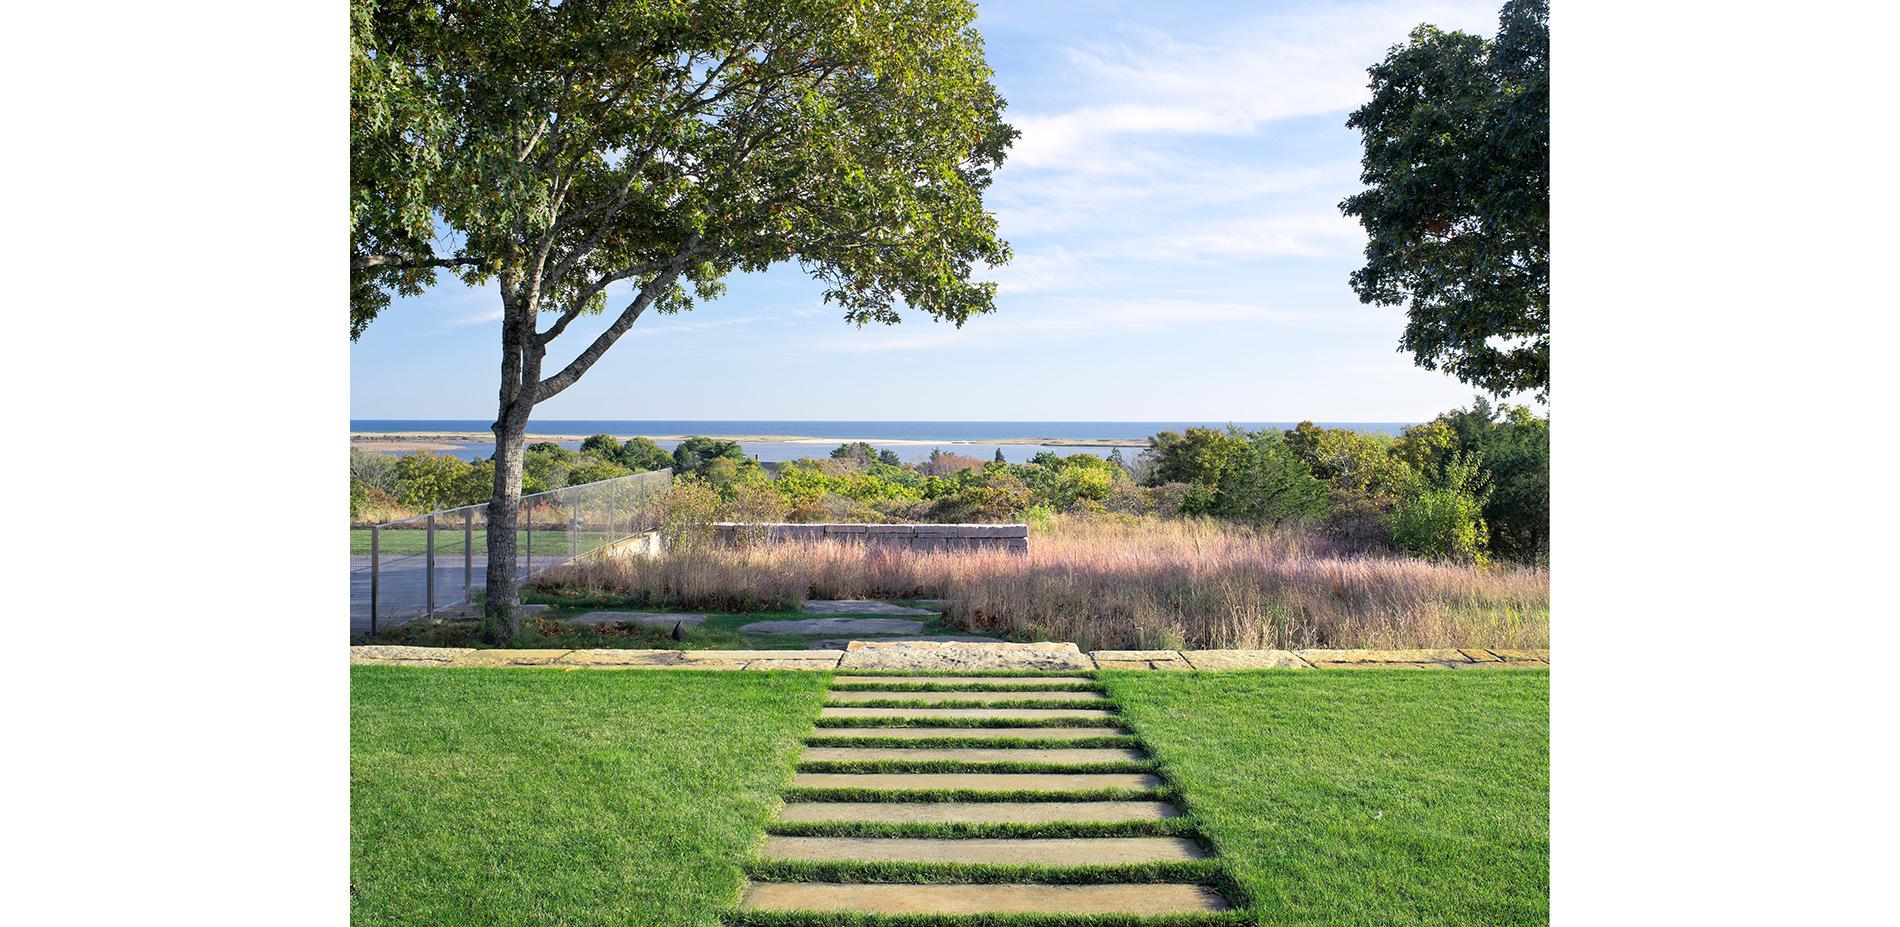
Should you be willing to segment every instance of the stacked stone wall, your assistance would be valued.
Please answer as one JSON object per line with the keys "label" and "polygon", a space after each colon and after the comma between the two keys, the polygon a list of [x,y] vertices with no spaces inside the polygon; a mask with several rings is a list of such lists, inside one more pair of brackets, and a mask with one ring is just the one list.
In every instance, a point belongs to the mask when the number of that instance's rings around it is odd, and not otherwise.
{"label": "stacked stone wall", "polygon": [[721,523],[714,526],[718,540],[725,544],[736,543],[742,530],[750,534],[764,529],[765,538],[769,543],[826,541],[887,546],[919,551],[987,549],[997,549],[1026,552],[1028,548],[1028,526],[1024,524],[928,524],[906,525],[872,524],[790,524],[744,525],[733,523]]}

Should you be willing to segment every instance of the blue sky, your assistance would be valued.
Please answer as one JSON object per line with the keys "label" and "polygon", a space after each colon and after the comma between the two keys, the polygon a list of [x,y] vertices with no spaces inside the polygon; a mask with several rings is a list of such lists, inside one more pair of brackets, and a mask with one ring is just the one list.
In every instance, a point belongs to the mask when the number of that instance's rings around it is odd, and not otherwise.
{"label": "blue sky", "polygon": [[[727,296],[675,317],[646,316],[573,388],[535,409],[537,419],[753,419],[1421,421],[1470,401],[1475,391],[1396,352],[1404,310],[1361,305],[1346,281],[1361,262],[1364,234],[1336,205],[1359,188],[1360,140],[1343,122],[1367,96],[1365,71],[1419,23],[1493,35],[1499,2],[1060,2],[983,4],[978,22],[1010,122],[1023,132],[986,199],[1014,253],[1013,261],[984,275],[999,282],[998,311],[955,328],[915,313],[898,327],[848,327],[795,265],[731,278]],[[350,350],[350,418],[492,418],[497,381],[499,299],[493,288],[470,289],[447,277],[426,296],[396,302]],[[608,323],[606,315],[558,340],[548,361],[565,363]]]}

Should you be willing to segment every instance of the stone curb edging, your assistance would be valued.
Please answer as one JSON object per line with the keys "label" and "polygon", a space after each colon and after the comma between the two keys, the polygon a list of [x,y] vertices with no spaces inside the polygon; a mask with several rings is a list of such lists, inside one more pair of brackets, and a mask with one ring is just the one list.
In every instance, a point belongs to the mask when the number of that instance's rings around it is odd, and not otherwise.
{"label": "stone curb edging", "polygon": [[374,645],[351,646],[350,664],[452,667],[591,669],[811,670],[832,671],[913,667],[930,669],[1139,670],[1220,670],[1341,668],[1488,669],[1549,668],[1549,649],[1309,650],[1097,651],[1082,654],[1073,644],[980,644],[964,642],[919,642],[889,643],[852,641],[847,650],[810,651],[628,650],[491,650]]}

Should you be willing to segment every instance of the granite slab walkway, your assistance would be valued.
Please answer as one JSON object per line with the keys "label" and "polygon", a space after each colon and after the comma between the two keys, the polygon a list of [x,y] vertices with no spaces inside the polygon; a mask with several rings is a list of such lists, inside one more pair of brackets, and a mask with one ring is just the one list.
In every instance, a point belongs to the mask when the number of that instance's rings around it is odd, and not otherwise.
{"label": "granite slab walkway", "polygon": [[[931,670],[906,674],[837,676],[803,753],[780,817],[749,863],[740,910],[827,918],[857,915],[1121,915],[1183,917],[1231,910],[1230,901],[1204,879],[1217,862],[1172,798],[1137,737],[1122,727],[1117,707],[1092,675],[944,677]],[[1072,645],[1018,646],[1017,650],[992,650],[1015,662],[1086,659]],[[1021,727],[1021,710],[973,706],[1027,702],[1048,713],[1043,727]],[[989,739],[987,746],[944,748],[927,743],[949,732]],[[869,722],[853,706],[866,701],[892,706]],[[945,727],[943,704],[960,705],[959,727]],[[982,879],[986,867],[1014,867],[999,879]],[[916,772],[917,764],[947,764],[951,771]],[[1112,867],[1131,867],[1142,875],[1122,876]],[[1078,739],[1094,740],[1096,746],[1074,748]]]}

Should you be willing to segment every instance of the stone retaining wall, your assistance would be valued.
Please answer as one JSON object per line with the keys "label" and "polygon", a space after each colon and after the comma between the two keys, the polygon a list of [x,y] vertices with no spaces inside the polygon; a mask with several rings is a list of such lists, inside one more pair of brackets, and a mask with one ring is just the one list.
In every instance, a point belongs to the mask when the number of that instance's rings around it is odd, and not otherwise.
{"label": "stone retaining wall", "polygon": [[871,524],[789,524],[745,525],[733,523],[715,524],[718,540],[724,543],[734,543],[741,530],[764,529],[770,542],[799,541],[827,541],[894,546],[917,551],[985,549],[998,549],[1026,552],[1028,548],[1028,526],[1024,524],[928,524],[906,525]]}

